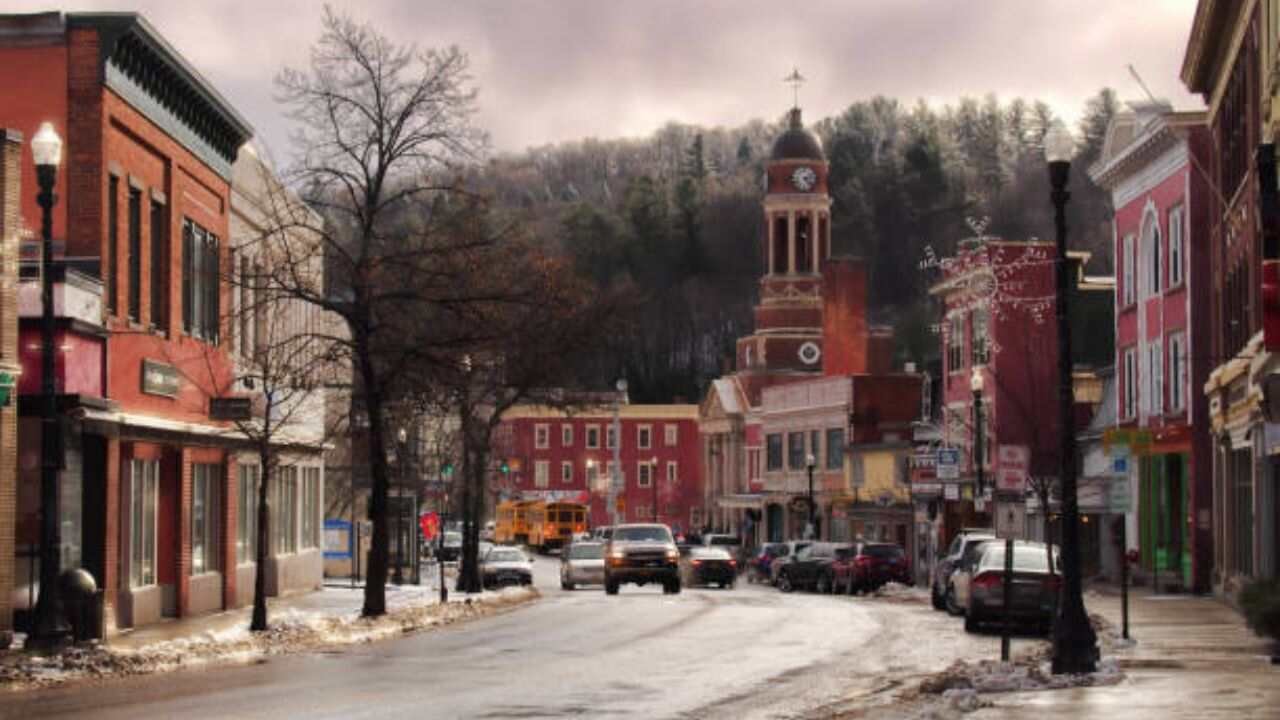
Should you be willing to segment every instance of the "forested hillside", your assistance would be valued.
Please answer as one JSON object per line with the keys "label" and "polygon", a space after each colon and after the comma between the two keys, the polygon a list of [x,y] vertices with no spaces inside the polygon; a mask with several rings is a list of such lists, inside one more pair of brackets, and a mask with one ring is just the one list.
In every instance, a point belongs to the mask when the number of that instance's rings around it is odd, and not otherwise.
{"label": "forested hillside", "polygon": [[[723,371],[736,337],[749,332],[761,266],[761,179],[771,144],[783,121],[753,121],[737,128],[705,128],[670,123],[646,140],[583,140],[494,158],[476,180],[502,205],[528,217],[541,238],[570,256],[576,269],[602,288],[627,289],[635,302],[627,332],[605,347],[574,349],[589,356],[602,386],[624,372],[636,401],[697,400],[709,380]],[[878,97],[853,103],[840,116],[805,120],[822,138],[829,162],[833,212],[833,253],[866,257],[871,270],[872,320],[896,326],[898,361],[928,362],[938,351],[927,288],[932,278],[919,268],[927,247],[944,256],[970,233],[965,218],[990,218],[986,233],[1014,240],[1052,237],[1052,220],[1041,140],[1056,116],[1045,102],[1018,98],[1003,102],[989,96],[939,108]],[[1106,194],[1090,182],[1084,170],[1099,156],[1108,121],[1119,108],[1114,92],[1106,88],[1088,100],[1076,133],[1080,147],[1073,168],[1069,215],[1072,248],[1092,251],[1091,274],[1111,273],[1110,205]]]}

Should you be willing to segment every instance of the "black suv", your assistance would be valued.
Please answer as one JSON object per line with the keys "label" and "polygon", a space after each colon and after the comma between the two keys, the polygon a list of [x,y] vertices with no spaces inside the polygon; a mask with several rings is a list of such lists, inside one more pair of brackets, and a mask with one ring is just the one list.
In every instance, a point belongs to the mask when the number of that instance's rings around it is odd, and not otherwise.
{"label": "black suv", "polygon": [[808,589],[823,593],[830,592],[830,584],[831,580],[830,567],[838,552],[847,552],[851,547],[849,543],[814,542],[797,553],[794,560],[780,568],[778,579],[778,588],[784,592],[790,592],[794,589]]}
{"label": "black suv", "polygon": [[670,530],[666,525],[654,524],[629,524],[615,526],[605,549],[605,589],[607,594],[616,595],[622,583],[632,583],[643,585],[650,582],[662,583],[665,593],[672,594],[680,592],[679,553]]}

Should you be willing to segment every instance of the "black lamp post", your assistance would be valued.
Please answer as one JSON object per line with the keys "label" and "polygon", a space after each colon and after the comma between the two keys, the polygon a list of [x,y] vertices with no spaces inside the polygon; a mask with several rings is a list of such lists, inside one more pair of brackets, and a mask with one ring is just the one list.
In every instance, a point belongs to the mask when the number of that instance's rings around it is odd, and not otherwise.
{"label": "black lamp post", "polygon": [[404,428],[400,428],[397,433],[398,449],[399,453],[400,477],[398,500],[396,504],[396,561],[393,573],[392,582],[396,585],[403,585],[404,536],[403,532],[404,500],[405,482],[407,470],[407,433]]}
{"label": "black lamp post", "polygon": [[1060,464],[1062,504],[1062,566],[1064,583],[1063,594],[1054,623],[1052,669],[1054,673],[1089,673],[1095,670],[1098,657],[1097,639],[1083,605],[1079,543],[1076,452],[1073,417],[1072,355],[1068,308],[1070,279],[1066,243],[1065,207],[1071,195],[1066,189],[1075,142],[1060,122],[1045,135],[1044,144],[1051,186],[1051,199],[1055,208],[1056,252],[1056,310],[1058,349]]}
{"label": "black lamp post", "polygon": [[981,370],[975,366],[972,371],[970,381],[970,387],[973,394],[974,409],[975,439],[973,450],[973,459],[976,470],[976,498],[983,499],[985,492],[985,477],[984,473],[985,457],[985,447],[984,426],[982,414],[982,400],[984,385],[984,378]]}
{"label": "black lamp post", "polygon": [[814,472],[816,464],[816,457],[811,453],[806,456],[806,463],[808,479],[808,523],[806,531],[806,535],[812,539],[817,539],[817,530],[815,520],[816,505],[814,495]]}
{"label": "black lamp post", "polygon": [[653,494],[653,519],[655,523],[660,522],[658,511],[659,496],[658,481],[658,460],[655,455],[650,462],[651,472],[650,470],[651,477],[650,477]]}
{"label": "black lamp post", "polygon": [[54,189],[63,143],[50,122],[43,122],[31,142],[39,189],[36,200],[42,211],[42,342],[41,385],[42,405],[41,424],[42,446],[40,574],[39,591],[32,632],[34,644],[46,646],[58,643],[66,637],[68,628],[61,617],[58,584],[61,546],[59,500],[59,474],[62,464],[55,370],[55,324],[53,302],[53,259],[52,210],[57,201]]}

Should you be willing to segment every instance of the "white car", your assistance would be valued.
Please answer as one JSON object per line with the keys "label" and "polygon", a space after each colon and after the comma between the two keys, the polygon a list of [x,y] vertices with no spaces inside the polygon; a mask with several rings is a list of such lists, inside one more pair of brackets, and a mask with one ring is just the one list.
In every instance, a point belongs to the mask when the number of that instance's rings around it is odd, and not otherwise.
{"label": "white car", "polygon": [[492,589],[512,585],[528,586],[532,584],[532,559],[519,549],[511,547],[495,546],[484,555],[481,564],[483,586],[487,589]]}
{"label": "white car", "polygon": [[597,542],[575,542],[561,553],[560,579],[562,589],[573,590],[580,584],[604,584],[604,544]]}

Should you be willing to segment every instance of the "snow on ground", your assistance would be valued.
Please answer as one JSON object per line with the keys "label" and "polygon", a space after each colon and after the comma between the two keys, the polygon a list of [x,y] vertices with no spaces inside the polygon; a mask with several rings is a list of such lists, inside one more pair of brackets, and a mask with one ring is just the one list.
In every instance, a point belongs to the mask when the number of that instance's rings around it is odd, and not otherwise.
{"label": "snow on ground", "polygon": [[929,591],[923,587],[910,586],[895,582],[890,582],[873,591],[873,597],[891,599],[912,602],[925,602],[929,600]]}
{"label": "snow on ground", "polygon": [[23,689],[57,684],[76,679],[152,673],[212,664],[244,664],[261,661],[268,656],[371,642],[480,616],[536,599],[540,594],[533,588],[510,588],[468,597],[460,593],[450,595],[450,602],[442,606],[430,588],[406,586],[387,593],[388,614],[369,619],[358,616],[364,598],[361,590],[327,589],[309,596],[302,607],[290,607],[271,612],[268,631],[252,634],[244,623],[221,630],[129,648],[93,643],[70,647],[49,655],[15,652],[0,657],[0,689]]}

